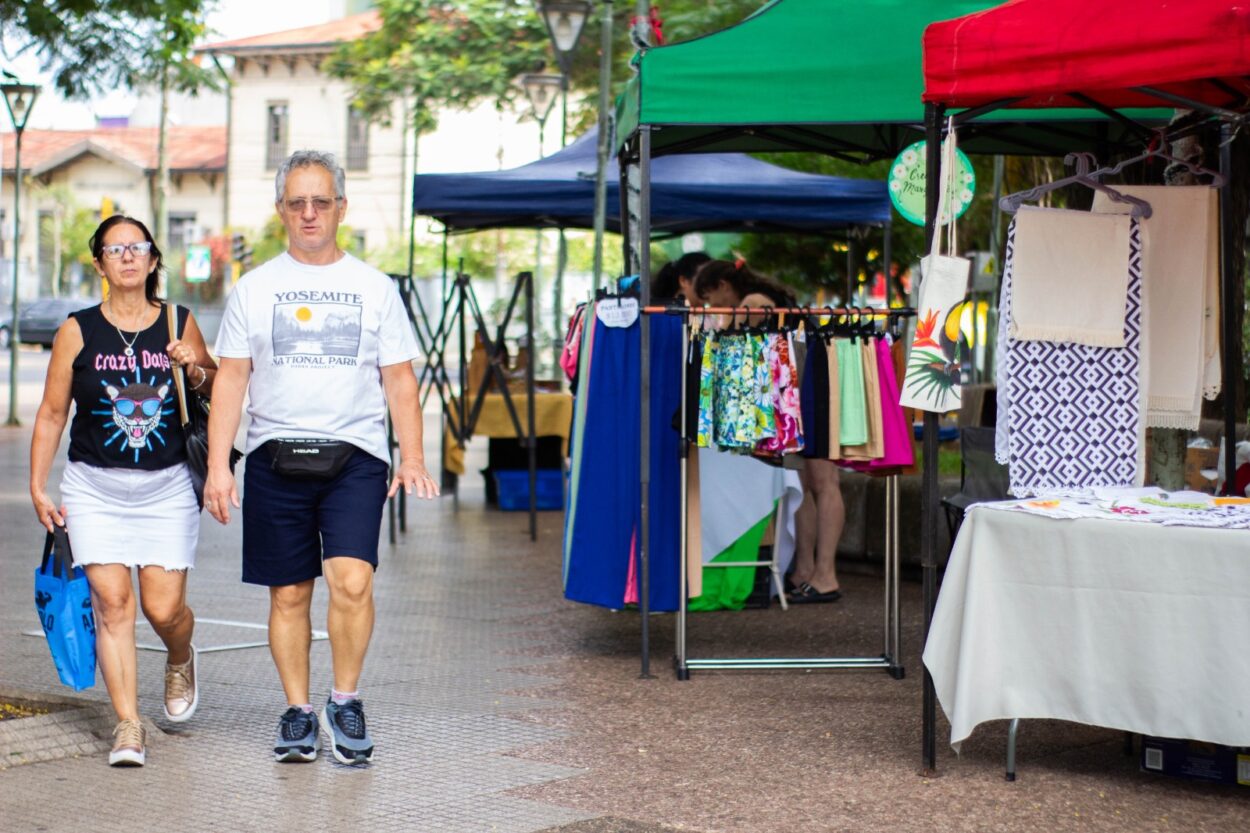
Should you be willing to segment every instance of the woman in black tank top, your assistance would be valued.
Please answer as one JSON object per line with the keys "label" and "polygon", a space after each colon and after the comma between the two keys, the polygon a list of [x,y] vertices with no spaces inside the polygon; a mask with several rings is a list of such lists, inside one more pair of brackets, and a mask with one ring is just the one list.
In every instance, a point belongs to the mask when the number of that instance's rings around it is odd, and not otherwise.
{"label": "woman in black tank top", "polygon": [[[51,532],[54,524],[68,527],[76,564],[84,567],[90,584],[96,624],[98,662],[118,720],[110,765],[143,765],[146,741],[138,712],[132,568],[138,568],[140,599],[145,615],[169,650],[165,676],[165,717],[175,723],[189,719],[198,705],[192,611],[185,605],[185,584],[198,539],[199,511],[186,466],[186,455],[173,378],[174,365],[183,365],[189,386],[207,394],[216,371],[194,318],[183,308],[177,310],[177,339],[170,340],[166,306],[155,294],[163,260],[148,229],[136,219],[118,215],[103,221],[90,241],[94,267],[109,286],[108,301],[73,314],[57,331],[33,434],[31,453],[31,498],[41,524]],[[62,481],[60,507],[46,494],[47,479],[73,402],[75,408],[70,430],[69,460]]]}

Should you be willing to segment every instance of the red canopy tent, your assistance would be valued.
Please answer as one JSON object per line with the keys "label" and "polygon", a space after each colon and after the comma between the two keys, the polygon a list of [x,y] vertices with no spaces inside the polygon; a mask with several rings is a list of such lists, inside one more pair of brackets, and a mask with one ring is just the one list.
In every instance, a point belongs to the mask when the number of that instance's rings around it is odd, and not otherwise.
{"label": "red canopy tent", "polygon": [[1158,106],[1161,99],[1184,107],[1196,102],[1223,109],[1241,109],[1250,96],[1250,3],[1237,0],[1012,0],[1001,6],[928,26],[923,35],[924,102],[954,107],[975,107],[1010,98],[1009,106],[1034,108],[1091,106],[1091,101],[1110,108]]}
{"label": "red canopy tent", "polygon": [[[1222,307],[1233,309],[1232,251],[1242,235],[1232,227],[1229,193],[1232,127],[1250,121],[1250,0],[1012,0],[1000,6],[928,26],[923,36],[927,143],[936,148],[941,141],[949,108],[955,125],[963,125],[999,108],[1089,107],[1126,123],[1132,121],[1118,109],[1166,104],[1195,112],[1169,127],[1169,139],[1195,131],[1220,131],[1220,168],[1226,179],[1221,195],[1221,239]],[[937,466],[924,466],[922,487],[922,550],[926,639],[936,600]],[[923,759],[928,770],[936,766],[934,689],[925,669]],[[1224,363],[1226,470],[1234,470],[1234,404],[1230,404],[1236,371],[1226,356]],[[924,460],[937,459],[937,414],[925,413]],[[937,188],[927,192],[926,242],[935,231]],[[1231,315],[1222,315],[1224,345],[1240,340]],[[939,152],[928,153],[927,181],[937,183]],[[1139,126],[1139,133],[1149,140],[1152,132]]]}

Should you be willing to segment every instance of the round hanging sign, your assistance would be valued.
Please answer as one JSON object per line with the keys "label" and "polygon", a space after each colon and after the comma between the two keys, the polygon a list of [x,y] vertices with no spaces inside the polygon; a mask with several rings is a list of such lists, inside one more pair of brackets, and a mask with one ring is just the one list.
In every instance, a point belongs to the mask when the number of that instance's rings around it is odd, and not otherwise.
{"label": "round hanging sign", "polygon": [[[892,203],[904,218],[917,225],[925,225],[926,141],[919,141],[904,149],[892,164],[888,180],[888,189]],[[971,204],[975,190],[975,174],[969,159],[962,150],[956,149],[957,162],[952,183],[951,201],[954,207],[954,218],[960,217]],[[950,220],[945,215],[938,224],[943,225]]]}

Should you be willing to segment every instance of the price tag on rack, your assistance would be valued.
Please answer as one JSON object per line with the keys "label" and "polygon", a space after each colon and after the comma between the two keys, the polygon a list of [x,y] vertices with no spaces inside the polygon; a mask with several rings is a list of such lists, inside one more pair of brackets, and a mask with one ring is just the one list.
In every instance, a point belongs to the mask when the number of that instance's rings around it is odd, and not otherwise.
{"label": "price tag on rack", "polygon": [[596,314],[599,320],[607,327],[620,328],[627,328],[637,321],[639,314],[639,299],[632,297],[624,297],[620,298],[605,298],[596,303]]}

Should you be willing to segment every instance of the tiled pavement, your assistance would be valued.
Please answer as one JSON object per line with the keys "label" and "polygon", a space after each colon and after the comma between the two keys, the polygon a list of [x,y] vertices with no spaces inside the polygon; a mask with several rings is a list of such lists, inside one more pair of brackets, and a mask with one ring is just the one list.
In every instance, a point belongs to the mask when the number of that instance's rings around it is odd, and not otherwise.
{"label": "tiled pavement", "polygon": [[[310,765],[274,764],[269,751],[277,718],[285,704],[266,648],[207,653],[201,659],[201,709],[184,729],[159,719],[163,653],[139,652],[141,709],[170,732],[150,750],[148,766],[138,770],[110,770],[99,753],[0,770],[0,831],[274,830],[345,827],[374,831],[539,831],[596,815],[513,797],[504,791],[577,775],[580,770],[501,754],[561,737],[564,731],[509,716],[560,704],[524,692],[553,680],[525,669],[540,661],[522,656],[532,639],[512,622],[543,615],[562,601],[534,591],[540,550],[529,543],[524,515],[483,514],[469,485],[460,511],[448,500],[409,506],[409,530],[393,548],[383,538],[382,567],[377,576],[378,623],[362,688],[378,750],[370,768],[341,767],[327,755]],[[29,428],[0,430],[0,528],[6,530],[0,565],[0,682],[7,689],[63,694],[42,640],[18,634],[38,626],[29,598],[30,576],[41,540],[26,494]],[[197,566],[190,579],[190,602],[200,617],[263,624],[268,609],[265,591],[239,583],[239,519],[223,528],[205,515]],[[264,632],[208,624],[200,632],[200,646],[261,640]],[[315,642],[312,651],[314,700],[324,699],[330,684],[329,643]],[[539,545],[549,547],[558,534],[558,517],[545,515]],[[314,627],[324,627],[326,595],[320,588],[315,598]],[[81,696],[104,702],[103,684]],[[141,624],[140,641],[157,641]]]}
{"label": "tiled pavement", "polygon": [[[957,759],[945,744],[947,728],[939,717],[939,778],[919,778],[920,622],[919,587],[903,587],[903,682],[877,674],[698,674],[692,682],[677,683],[668,668],[674,617],[654,616],[653,680],[638,680],[636,616],[565,603],[559,595],[558,514],[542,514],[538,547],[528,543],[525,516],[481,511],[480,477],[469,476],[459,512],[451,500],[411,508],[409,532],[397,548],[383,547],[378,627],[363,685],[379,750],[373,767],[353,771],[324,758],[312,765],[276,765],[269,760],[270,735],[283,704],[267,650],[205,654],[202,668],[204,707],[191,724],[162,737],[144,770],[110,771],[98,754],[0,770],[0,832],[217,830],[540,831],[547,833],[773,833],[777,831],[1007,831],[1246,833],[1250,828],[1250,791],[1142,775],[1116,732],[1054,721],[1027,721],[1021,735],[1019,782],[1002,781],[1003,721],[978,730]],[[691,624],[692,655],[829,655],[872,652],[880,643],[880,580],[844,574],[847,597],[837,605],[752,612],[700,614]],[[38,625],[30,605],[30,574],[40,538],[25,494],[28,429],[0,431],[0,697],[14,688],[62,694],[42,642],[17,633]],[[192,576],[190,598],[202,618],[263,623],[265,593],[238,583],[238,529],[205,521],[200,566]],[[158,716],[161,654],[140,653],[142,710]],[[256,631],[205,623],[200,646],[254,640]],[[313,646],[315,693],[325,697],[330,651],[323,641]],[[317,594],[316,615],[324,618],[325,597]],[[105,694],[98,688],[84,695],[100,704]]]}

